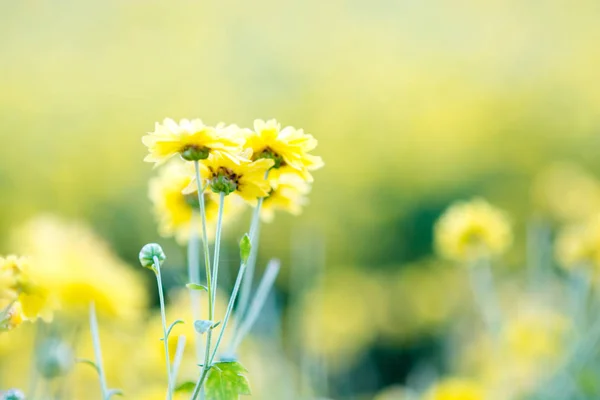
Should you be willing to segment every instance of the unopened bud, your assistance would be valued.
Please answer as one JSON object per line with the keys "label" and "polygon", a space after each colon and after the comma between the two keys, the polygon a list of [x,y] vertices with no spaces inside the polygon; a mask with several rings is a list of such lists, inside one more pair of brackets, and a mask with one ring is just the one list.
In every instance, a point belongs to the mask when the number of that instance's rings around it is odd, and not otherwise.
{"label": "unopened bud", "polygon": [[193,145],[189,145],[184,148],[180,153],[182,158],[187,161],[197,161],[206,159],[209,155],[209,149],[205,147],[201,147]]}
{"label": "unopened bud", "polygon": [[37,367],[41,375],[48,379],[51,379],[65,374],[70,370],[74,363],[74,357],[71,348],[65,343],[58,339],[48,339],[42,343],[38,349],[37,360]]}
{"label": "unopened bud", "polygon": [[166,256],[160,245],[154,243],[150,243],[143,246],[139,254],[139,260],[142,266],[147,268],[154,269],[155,257],[161,266],[166,258]]}
{"label": "unopened bud", "polygon": [[237,188],[237,184],[233,181],[227,177],[223,175],[219,175],[211,180],[210,185],[212,191],[216,193],[223,193],[226,195],[233,193]]}

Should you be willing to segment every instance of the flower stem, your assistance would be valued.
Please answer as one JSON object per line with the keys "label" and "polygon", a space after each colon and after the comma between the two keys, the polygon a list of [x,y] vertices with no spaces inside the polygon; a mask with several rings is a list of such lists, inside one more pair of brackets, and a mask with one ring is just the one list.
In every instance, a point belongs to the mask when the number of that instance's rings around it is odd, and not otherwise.
{"label": "flower stem", "polygon": [[[194,213],[191,224],[190,235],[188,243],[188,278],[190,283],[200,284],[200,279],[199,240],[196,227],[198,215]],[[197,290],[189,289],[193,320],[197,320],[201,319],[201,311],[200,294]],[[195,346],[195,351],[197,363],[202,363],[201,333],[195,332],[195,338],[194,342]]]}
{"label": "flower stem", "polygon": [[95,360],[98,371],[101,389],[102,397],[103,400],[108,400],[109,397],[107,384],[105,375],[103,367],[102,354],[100,345],[100,341],[98,325],[95,307],[94,302],[90,303],[89,319],[94,351],[95,355]]}
{"label": "flower stem", "polygon": [[218,275],[219,263],[220,249],[222,230],[222,223],[225,193],[221,192],[219,196],[219,204],[218,217],[217,221],[215,238],[214,253],[213,267],[212,274],[215,278],[213,284],[212,303],[213,309],[216,301],[216,294],[218,282]]}
{"label": "flower stem", "polygon": [[164,297],[163,290],[160,267],[160,263],[158,257],[154,256],[154,265],[155,273],[157,280],[157,284],[158,288],[162,322],[163,330],[163,335],[164,349],[166,361],[166,367],[168,383],[167,395],[167,399],[170,400],[172,399],[173,388],[171,370],[171,363],[169,353],[168,341],[167,328]]}

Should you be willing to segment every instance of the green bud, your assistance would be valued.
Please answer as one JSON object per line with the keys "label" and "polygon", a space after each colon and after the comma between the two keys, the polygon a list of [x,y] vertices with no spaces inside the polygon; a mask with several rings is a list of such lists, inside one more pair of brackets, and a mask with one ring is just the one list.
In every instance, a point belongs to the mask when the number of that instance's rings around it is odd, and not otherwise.
{"label": "green bud", "polygon": [[180,153],[182,158],[187,161],[197,161],[207,159],[209,154],[209,149],[206,147],[201,147],[193,145],[187,145]]}
{"label": "green bud", "polygon": [[2,395],[1,399],[4,400],[24,400],[26,399],[25,395],[21,390],[17,389],[10,389],[4,393],[0,393]]}
{"label": "green bud", "polygon": [[154,260],[155,256],[158,260],[159,264],[161,266],[166,258],[166,256],[160,245],[154,243],[151,243],[144,245],[139,254],[139,260],[142,266],[147,268],[154,269]]}
{"label": "green bud", "polygon": [[205,334],[208,330],[212,328],[215,323],[213,321],[207,320],[196,320],[194,323],[194,327],[197,332],[201,334]]}
{"label": "green bud", "polygon": [[246,233],[241,239],[239,244],[240,252],[240,256],[242,263],[246,263],[248,259],[251,252],[252,246],[250,239],[248,234]]}
{"label": "green bud", "polygon": [[266,149],[265,149],[256,156],[255,159],[272,159],[274,162],[273,169],[277,169],[281,167],[284,163],[284,162],[283,158],[272,150],[268,148]]}
{"label": "green bud", "polygon": [[38,349],[37,354],[37,368],[41,375],[47,379],[51,379],[60,376],[64,375],[70,370],[74,363],[74,357],[71,348],[65,343],[58,339],[52,338],[43,342]]}
{"label": "green bud", "polygon": [[211,190],[216,193],[223,193],[226,195],[233,193],[237,188],[237,184],[227,177],[223,175],[220,175],[212,179],[210,183]]}

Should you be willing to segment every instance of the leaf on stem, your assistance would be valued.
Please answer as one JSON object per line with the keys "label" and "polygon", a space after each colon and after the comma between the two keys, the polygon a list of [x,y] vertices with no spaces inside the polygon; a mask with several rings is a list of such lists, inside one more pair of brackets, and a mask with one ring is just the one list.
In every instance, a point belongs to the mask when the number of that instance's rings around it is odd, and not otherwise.
{"label": "leaf on stem", "polygon": [[206,320],[196,320],[194,323],[194,327],[197,332],[201,334],[207,333],[206,332],[210,329],[212,329],[215,324],[214,321]]}
{"label": "leaf on stem", "polygon": [[109,390],[106,397],[107,399],[108,400],[113,396],[124,396],[124,394],[122,390],[116,389],[113,389]]}
{"label": "leaf on stem", "polygon": [[94,368],[97,373],[100,374],[100,371],[97,365],[94,361],[88,359],[82,358],[77,358],[76,357],[75,362],[89,365]]}
{"label": "leaf on stem", "polygon": [[250,395],[251,393],[248,378],[244,375],[248,372],[240,363],[228,361],[229,362],[218,362],[212,365],[209,371],[205,386],[206,400],[238,400],[240,395]]}
{"label": "leaf on stem", "polygon": [[[166,336],[167,340],[169,337],[171,332],[175,325],[180,324],[184,324],[184,321],[179,319],[170,324],[169,328],[167,329]],[[164,338],[162,338],[159,340],[164,340]]]}
{"label": "leaf on stem", "polygon": [[195,382],[191,381],[185,381],[187,382],[183,382],[180,384],[175,388],[175,392],[192,393],[195,387]]}
{"label": "leaf on stem", "polygon": [[249,257],[251,252],[252,246],[249,235],[246,233],[242,238],[240,241],[239,245],[240,249],[240,256],[242,263],[246,263]]}
{"label": "leaf on stem", "polygon": [[186,286],[188,289],[202,291],[208,291],[207,287],[206,286],[194,283],[187,283]]}

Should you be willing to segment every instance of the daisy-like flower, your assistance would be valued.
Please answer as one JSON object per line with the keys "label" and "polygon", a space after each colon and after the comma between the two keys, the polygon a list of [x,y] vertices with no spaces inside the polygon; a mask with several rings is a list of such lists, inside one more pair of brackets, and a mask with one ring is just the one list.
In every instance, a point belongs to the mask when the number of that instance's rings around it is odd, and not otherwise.
{"label": "daisy-like flower", "polygon": [[[192,183],[193,170],[180,162],[173,161],[160,171],[159,175],[151,180],[149,186],[149,195],[154,207],[154,212],[159,224],[159,233],[166,237],[174,236],[179,243],[186,243],[189,237],[193,223],[199,235],[202,231],[200,218],[194,218],[194,214],[199,213],[199,204],[196,187],[192,185],[186,194],[181,193]],[[207,224],[209,225],[208,234],[214,234],[214,229],[209,228],[217,223],[219,203],[219,195],[211,191],[204,191],[204,198]],[[244,210],[244,202],[233,196],[227,196],[225,200],[223,222],[233,221]]]}
{"label": "daisy-like flower", "polygon": [[[227,195],[234,193],[250,204],[255,204],[258,198],[266,197],[271,189],[269,183],[265,178],[267,171],[275,164],[272,159],[264,158],[253,161],[249,160],[250,152],[247,150],[234,160],[230,157],[219,153],[214,153],[200,164],[202,179],[208,182],[211,190],[215,193],[223,193]],[[190,183],[183,192],[186,196],[194,193],[197,189],[196,179],[193,177]]]}
{"label": "daisy-like flower", "polygon": [[467,379],[451,378],[440,382],[432,387],[427,393],[424,398],[426,400],[484,400],[485,398],[484,391],[481,385],[476,382]]}
{"label": "daisy-like flower", "polygon": [[273,170],[269,173],[277,176],[281,173],[293,173],[297,174],[310,183],[313,179],[310,171],[320,168],[324,165],[320,157],[309,154],[309,152],[315,149],[318,143],[316,139],[311,135],[307,134],[301,129],[296,129],[290,126],[281,129],[281,125],[274,119],[265,121],[258,119],[254,121],[254,131],[244,131],[246,138],[246,142],[245,147],[252,149],[253,160],[264,159],[264,158],[274,160]]}
{"label": "daisy-like flower", "polygon": [[559,262],[562,267],[568,269],[584,267],[600,268],[600,214],[583,223],[570,225],[562,229],[557,237],[555,249],[556,255]]}
{"label": "daisy-like flower", "polygon": [[188,120],[184,118],[178,123],[168,118],[161,124],[156,122],[154,132],[150,132],[142,138],[143,144],[147,146],[149,153],[143,161],[159,164],[163,163],[175,155],[180,155],[184,160],[191,161],[205,160],[211,154],[234,154],[240,152],[245,139],[238,133],[239,129],[235,125],[227,126],[221,124],[216,127],[207,126],[199,119]]}
{"label": "daisy-like flower", "polygon": [[276,179],[269,179],[271,185],[271,189],[267,197],[264,198],[261,210],[261,218],[266,222],[272,222],[276,210],[286,211],[294,215],[298,215],[302,212],[302,207],[308,203],[307,195],[310,191],[310,186],[301,178],[295,174],[285,174]]}
{"label": "daisy-like flower", "polygon": [[496,256],[505,252],[512,243],[512,234],[509,220],[505,213],[481,199],[476,199],[469,202],[458,203],[450,207],[437,222],[435,228],[435,241],[438,252],[446,258],[461,261],[465,261],[484,256]]}

